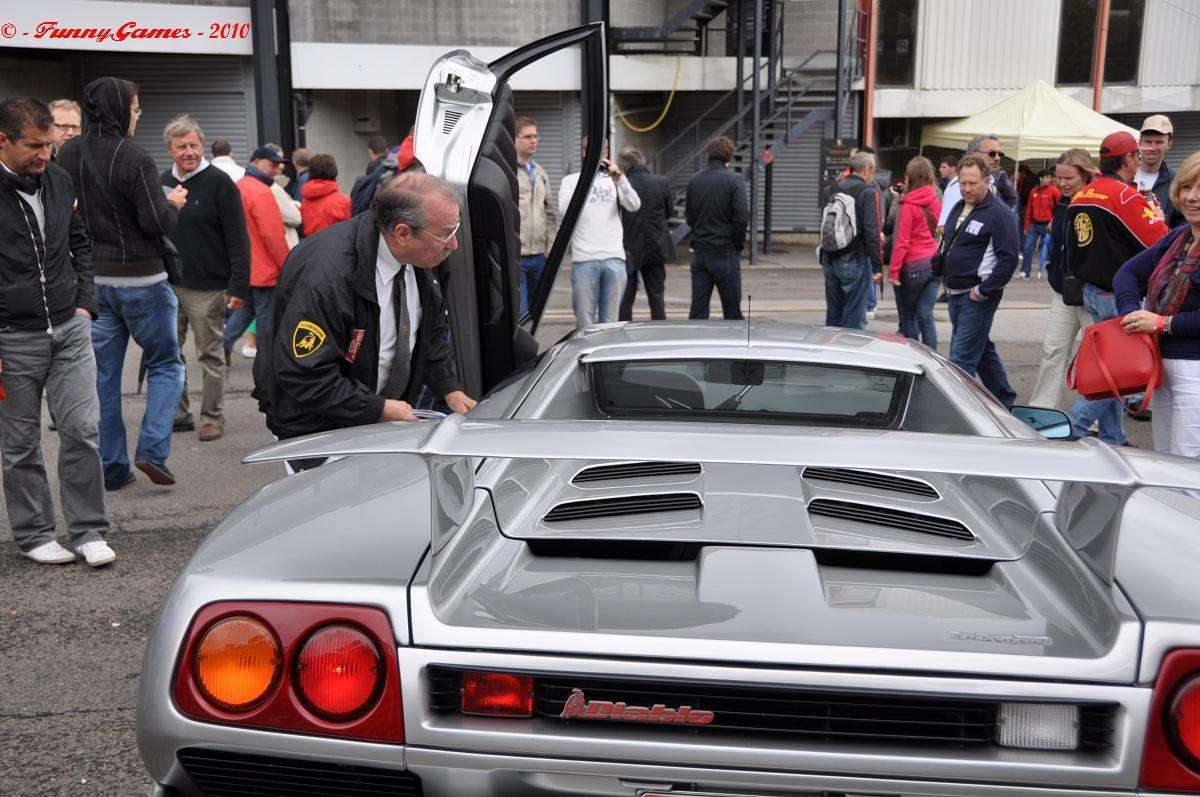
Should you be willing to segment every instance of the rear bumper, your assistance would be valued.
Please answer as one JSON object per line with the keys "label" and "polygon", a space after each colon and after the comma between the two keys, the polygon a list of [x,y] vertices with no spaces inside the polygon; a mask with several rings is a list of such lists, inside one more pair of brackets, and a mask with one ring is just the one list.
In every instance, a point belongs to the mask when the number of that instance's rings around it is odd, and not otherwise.
{"label": "rear bumper", "polygon": [[[544,797],[568,795],[575,797],[636,797],[644,790],[679,791],[681,797],[691,791],[759,794],[798,797],[832,792],[857,797],[1132,797],[1154,797],[1157,792],[1065,789],[1030,786],[985,785],[960,782],[938,782],[783,772],[689,767],[492,755],[409,747],[406,752],[409,771],[420,777],[423,797],[445,797],[471,795],[482,797]],[[175,780],[176,786],[153,784],[150,797],[180,797],[197,794],[185,780]]]}

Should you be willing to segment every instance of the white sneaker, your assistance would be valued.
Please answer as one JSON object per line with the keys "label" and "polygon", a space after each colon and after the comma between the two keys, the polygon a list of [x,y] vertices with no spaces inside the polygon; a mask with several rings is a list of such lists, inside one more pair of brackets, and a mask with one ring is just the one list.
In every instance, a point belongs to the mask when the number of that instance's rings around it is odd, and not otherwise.
{"label": "white sneaker", "polygon": [[241,353],[244,357],[252,359],[256,357],[257,351],[256,347],[253,347],[248,344],[243,344],[241,349]]}
{"label": "white sneaker", "polygon": [[23,552],[24,556],[40,564],[65,564],[74,562],[76,558],[74,554],[62,546],[56,541],[51,541],[43,544],[27,552]]}
{"label": "white sneaker", "polygon": [[104,540],[85,543],[77,547],[76,551],[85,558],[88,565],[94,567],[99,567],[110,563],[115,560],[116,554]]}
{"label": "white sneaker", "polygon": [[876,316],[876,310],[868,310],[865,314],[867,321],[874,320]]}

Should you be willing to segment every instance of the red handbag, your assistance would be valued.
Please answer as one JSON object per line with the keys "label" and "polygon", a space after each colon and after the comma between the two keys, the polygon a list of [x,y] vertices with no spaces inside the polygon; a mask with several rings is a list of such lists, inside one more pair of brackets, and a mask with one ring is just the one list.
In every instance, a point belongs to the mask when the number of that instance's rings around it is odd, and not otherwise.
{"label": "red handbag", "polygon": [[1145,392],[1140,412],[1148,406],[1154,390],[1163,384],[1164,372],[1156,336],[1148,333],[1126,333],[1122,327],[1122,318],[1118,317],[1091,325],[1084,330],[1083,340],[1068,370],[1066,378],[1067,386],[1090,401]]}

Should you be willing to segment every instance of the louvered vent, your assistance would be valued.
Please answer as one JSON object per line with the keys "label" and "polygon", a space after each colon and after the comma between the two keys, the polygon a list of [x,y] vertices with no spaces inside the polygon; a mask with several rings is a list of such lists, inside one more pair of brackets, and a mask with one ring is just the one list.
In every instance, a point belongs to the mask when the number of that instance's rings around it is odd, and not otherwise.
{"label": "louvered vent", "polygon": [[974,536],[969,529],[957,521],[946,518],[904,511],[889,507],[882,507],[823,498],[811,500],[807,508],[810,515],[827,517],[859,522],[894,529],[922,533],[963,540],[975,540]]}
{"label": "louvered vent", "polygon": [[808,467],[803,470],[803,477],[807,479],[831,482],[857,487],[865,487],[902,493],[913,496],[933,500],[940,498],[939,494],[933,487],[922,481],[882,473],[842,468]]}
{"label": "louvered vent", "polygon": [[462,116],[462,112],[448,109],[443,109],[443,134],[447,135],[450,134]]}
{"label": "louvered vent", "polygon": [[571,481],[577,485],[606,481],[671,476],[695,476],[701,474],[701,466],[697,463],[673,462],[631,462],[609,465],[604,465],[588,467],[579,472]]}
{"label": "louvered vent", "polygon": [[388,795],[392,797],[422,797],[422,786],[418,776],[407,771],[276,756],[264,756],[198,748],[185,748],[177,753],[180,764],[201,794],[207,797],[240,797],[251,794],[279,797],[307,797],[311,795],[338,795],[342,797],[369,797],[373,795]]}
{"label": "louvered vent", "polygon": [[696,493],[674,493],[672,494],[651,494],[569,502],[557,505],[545,516],[544,521],[548,523],[600,519],[644,514],[698,510],[702,508],[701,498]]}

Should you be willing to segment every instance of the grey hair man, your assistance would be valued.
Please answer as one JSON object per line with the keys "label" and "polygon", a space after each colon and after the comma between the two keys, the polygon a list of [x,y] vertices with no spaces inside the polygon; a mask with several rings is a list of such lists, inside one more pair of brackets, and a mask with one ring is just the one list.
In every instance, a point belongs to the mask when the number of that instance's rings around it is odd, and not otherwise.
{"label": "grey hair man", "polygon": [[255,363],[255,395],[271,429],[280,439],[367,423],[414,420],[413,404],[425,384],[455,412],[466,412],[476,404],[462,389],[446,331],[447,319],[442,291],[434,271],[458,246],[459,196],[445,181],[423,173],[409,171],[378,189],[371,210],[304,240],[289,256],[273,308],[272,340],[261,343]]}
{"label": "grey hair man", "polygon": [[52,114],[38,99],[11,97],[0,102],[0,225],[5,243],[0,249],[0,268],[7,297],[26,297],[26,301],[7,301],[0,308],[0,374],[8,399],[0,402],[0,452],[3,462],[3,486],[13,538],[24,556],[42,565],[74,562],[76,555],[55,540],[55,514],[42,457],[40,419],[43,392],[47,393],[51,414],[57,421],[60,440],[58,461],[63,511],[73,548],[95,566],[110,563],[116,556],[104,540],[107,530],[99,436],[100,405],[96,389],[96,363],[91,340],[92,320],[98,313],[91,256],[91,244],[82,216],[74,211],[76,192],[69,174],[50,162]]}
{"label": "grey hair man", "polygon": [[998,196],[1009,209],[1015,211],[1018,203],[1018,195],[1008,174],[1000,168],[1003,154],[997,134],[993,133],[986,133],[975,136],[967,146],[967,153],[979,153],[987,159],[989,166],[990,183],[989,187],[992,193]]}
{"label": "grey hair man", "polygon": [[619,320],[632,320],[632,311],[637,292],[639,275],[644,282],[652,320],[666,319],[664,296],[665,284],[665,261],[673,258],[673,247],[668,228],[668,221],[674,214],[673,193],[668,179],[649,172],[643,152],[630,146],[618,154],[618,165],[627,176],[640,200],[640,207],[635,211],[622,210],[627,280],[619,311]]}
{"label": "grey hair man", "polygon": [[[199,440],[208,441],[219,439],[224,433],[223,398],[226,362],[223,345],[226,311],[240,309],[249,296],[250,248],[240,192],[231,177],[204,158],[204,133],[197,121],[183,114],[166,125],[162,139],[174,165],[161,174],[162,185],[167,188],[183,185],[188,189],[187,203],[171,236],[183,263],[179,282],[171,286],[178,300],[178,338],[181,356],[190,326],[203,379]],[[185,367],[184,385],[173,425],[174,431],[193,431],[196,427],[191,411]]]}
{"label": "grey hair man", "polygon": [[56,154],[63,143],[79,135],[82,131],[82,123],[81,108],[76,101],[69,99],[58,99],[48,103],[52,119],[52,152]]}
{"label": "grey hair man", "polygon": [[881,193],[875,182],[876,163],[874,154],[860,151],[851,155],[848,164],[850,174],[844,179],[829,187],[822,199],[823,219],[833,213],[848,214],[854,212],[854,236],[844,247],[835,250],[828,242],[823,242],[820,257],[825,282],[826,304],[826,325],[860,329],[866,326],[866,310],[874,273],[882,273],[883,263],[880,230],[883,218]]}

